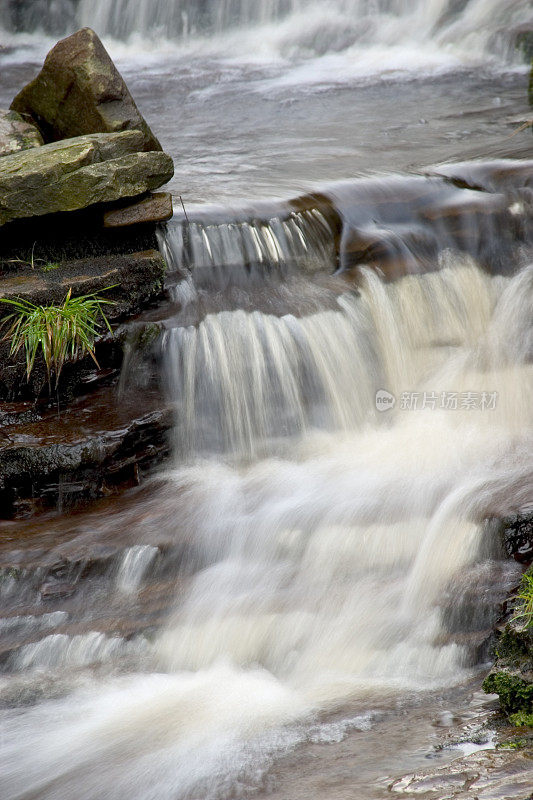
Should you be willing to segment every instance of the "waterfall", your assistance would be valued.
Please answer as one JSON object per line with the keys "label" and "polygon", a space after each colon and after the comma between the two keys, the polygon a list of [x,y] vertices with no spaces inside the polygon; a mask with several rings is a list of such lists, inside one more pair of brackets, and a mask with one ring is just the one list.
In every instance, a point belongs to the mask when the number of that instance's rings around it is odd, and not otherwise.
{"label": "waterfall", "polygon": [[210,0],[1,0],[0,5],[0,26],[12,31],[41,31],[55,36],[65,34],[83,26],[93,27],[100,35],[125,40],[135,34],[154,41],[162,38],[180,41],[219,36],[237,29],[256,28],[258,44],[263,37],[270,38],[273,23],[280,27],[280,36],[276,46],[285,54],[320,55],[356,48],[406,46],[410,43],[433,43],[434,47],[457,48],[463,52],[495,53],[504,58],[512,57],[512,48],[521,27],[532,20],[530,0],[465,0],[459,3],[455,0],[353,0]]}
{"label": "waterfall", "polygon": [[[469,106],[488,104],[486,126],[507,145],[508,131],[494,121],[509,114],[505,99],[493,96],[492,65],[500,72],[499,95],[516,76],[516,43],[532,12],[528,0],[0,0],[0,51],[13,81],[30,70],[33,50],[85,24],[95,28],[137,87],[171,144],[186,205],[157,234],[166,263],[168,299],[136,317],[115,402],[131,405],[147,390],[174,414],[171,458],[139,486],[57,521],[51,515],[23,529],[23,544],[6,537],[16,568],[1,565],[0,593],[7,615],[0,623],[0,797],[4,800],[233,800],[270,792],[272,764],[301,748],[310,764],[322,747],[357,732],[361,753],[386,749],[386,718],[397,714],[396,741],[427,704],[478,678],[498,605],[519,578],[519,566],[503,558],[495,519],[531,506],[533,478],[533,277],[530,162],[478,162],[427,168],[426,175],[364,177],[357,164],[368,170],[405,138],[411,166],[449,157],[444,145],[459,133],[469,145],[479,122]],[[413,81],[406,110],[400,109],[395,75],[425,76],[470,66],[470,91],[447,98],[458,107],[453,123],[436,108],[451,86],[461,88],[462,75],[426,83],[432,118],[419,120],[420,83]],[[64,575],[71,555],[80,568],[64,597],[40,592],[46,575]],[[230,195],[203,190],[226,176],[236,177]],[[304,782],[283,797],[326,797],[328,791],[308,792]],[[266,185],[289,200],[256,200]],[[374,131],[388,114],[387,127],[372,153]],[[253,183],[260,169],[275,176],[267,184]],[[229,198],[226,207],[202,206],[200,201]],[[433,150],[419,150],[432,124]],[[331,173],[324,152],[346,172]],[[337,774],[341,796],[354,796]],[[300,779],[290,760],[281,768]],[[423,741],[419,753],[434,754]]]}
{"label": "waterfall", "polygon": [[[299,435],[316,427],[328,430],[354,430],[376,419],[375,394],[382,387],[400,396],[403,389],[416,385],[425,369],[449,357],[449,350],[440,342],[452,342],[457,349],[475,340],[494,303],[497,285],[466,262],[457,263],[433,275],[409,279],[386,287],[368,270],[358,296],[344,293],[337,296],[334,307],[301,318],[292,314],[275,315],[237,310],[207,315],[197,326],[173,327],[164,334],[162,345],[170,394],[176,404],[176,441],[179,453],[229,451],[249,456],[258,454],[269,439]],[[440,381],[435,381],[435,390],[444,391]],[[471,314],[475,303],[479,313]]]}
{"label": "waterfall", "polygon": [[283,213],[259,216],[253,213],[248,219],[237,216],[234,220],[220,219],[213,212],[211,221],[206,210],[202,209],[201,218],[175,219],[169,227],[168,234],[159,236],[160,245],[172,271],[194,270],[196,283],[201,283],[201,272],[205,269],[206,277],[212,287],[215,278],[220,287],[234,279],[244,271],[255,273],[260,282],[273,273],[285,274],[290,270],[301,269],[307,272],[333,269],[335,264],[334,232],[330,223],[318,208],[311,208],[301,212],[292,212],[286,208]]}
{"label": "waterfall", "polygon": [[[254,792],[276,755],[332,735],[319,712],[358,697],[359,714],[342,724],[368,733],[375,724],[374,703],[393,700],[397,693],[451,684],[471,675],[475,659],[464,634],[487,624],[485,611],[461,613],[461,598],[473,595],[479,600],[490,585],[498,546],[483,518],[530,502],[533,369],[531,365],[532,266],[512,277],[492,276],[449,252],[439,271],[386,284],[370,269],[354,295],[338,292],[335,306],[302,318],[222,310],[193,328],[170,329],[162,344],[168,356],[162,365],[179,387],[179,415],[192,440],[188,464],[177,458],[154,500],[165,535],[194,540],[195,554],[185,589],[179,582],[174,612],[164,629],[151,639],[127,642],[95,632],[86,636],[47,633],[42,641],[22,647],[10,664],[37,678],[44,667],[72,674],[73,688],[64,696],[4,715],[0,778],[2,797],[53,800],[75,796],[85,800],[106,794],[116,799],[227,798]],[[75,682],[76,670],[120,657],[138,658],[138,672]],[[139,548],[127,551],[118,583],[136,587],[154,550]],[[253,444],[252,460],[220,458],[216,447],[206,448],[199,429],[209,422],[238,454]],[[257,452],[257,444],[279,435],[285,444],[266,455]],[[396,398],[385,410],[374,403],[375,386]],[[150,524],[148,506],[139,525]]]}

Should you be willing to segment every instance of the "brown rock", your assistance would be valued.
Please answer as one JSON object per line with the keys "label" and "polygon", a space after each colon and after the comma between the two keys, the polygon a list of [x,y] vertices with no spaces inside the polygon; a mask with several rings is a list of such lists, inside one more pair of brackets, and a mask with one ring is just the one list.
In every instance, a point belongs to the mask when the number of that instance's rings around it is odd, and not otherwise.
{"label": "brown rock", "polygon": [[143,149],[147,151],[163,149],[140,113],[124,81],[95,32],[89,28],[84,28],[58,42],[48,54],[41,71],[13,100],[11,108],[17,112],[31,116],[42,131],[46,142],[98,132],[115,132],[138,128],[143,134]]}
{"label": "brown rock", "polygon": [[133,204],[123,207],[107,211],[104,215],[104,227],[111,228],[124,227],[141,223],[155,223],[168,221],[173,215],[172,196],[167,192],[151,193],[149,196]]}
{"label": "brown rock", "polygon": [[[105,292],[105,298],[113,300],[113,305],[106,308],[106,315],[111,321],[137,313],[143,306],[162,295],[166,265],[158,249],[148,251],[118,255],[110,255],[73,260],[57,264],[54,269],[44,271],[39,263],[33,268],[18,269],[4,276],[0,283],[0,297],[9,299],[17,297],[38,305],[48,305],[62,303],[67,292],[71,288],[73,296],[102,292],[108,287],[114,287]],[[5,378],[3,373],[8,364],[2,360],[3,353],[0,346],[0,384]],[[0,318],[9,312],[8,306],[0,303]]]}
{"label": "brown rock", "polygon": [[73,584],[61,582],[47,582],[41,586],[40,590],[41,600],[52,600],[66,598],[72,596],[76,590],[76,586]]}

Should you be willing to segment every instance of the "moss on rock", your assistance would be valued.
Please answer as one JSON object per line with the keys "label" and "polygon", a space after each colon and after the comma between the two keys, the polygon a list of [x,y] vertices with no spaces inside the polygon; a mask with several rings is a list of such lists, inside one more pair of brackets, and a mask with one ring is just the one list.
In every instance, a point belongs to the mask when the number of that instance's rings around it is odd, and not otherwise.
{"label": "moss on rock", "polygon": [[43,145],[43,140],[37,128],[24,120],[21,115],[12,110],[8,111],[0,109],[0,157],[2,157],[18,151],[25,150]]}
{"label": "moss on rock", "polygon": [[516,668],[523,666],[524,660],[533,657],[533,639],[530,633],[527,631],[520,630],[511,625],[507,625],[500,637],[495,648],[497,658],[504,661],[508,666],[512,666]]}
{"label": "moss on rock", "polygon": [[502,708],[507,715],[520,713],[530,715],[533,713],[533,684],[524,679],[521,675],[517,674],[505,669],[501,669],[490,673],[483,682],[483,688],[485,692],[498,694]]}
{"label": "moss on rock", "polygon": [[141,195],[160,186],[171,178],[174,171],[172,159],[163,152],[139,152],[143,142],[142,134],[136,130],[116,133],[102,133],[73,138],[12,154],[0,159],[0,225],[15,219],[79,210],[97,204]]}
{"label": "moss on rock", "polygon": [[509,715],[509,719],[512,724],[518,727],[533,727],[533,713],[529,713],[522,711]]}
{"label": "moss on rock", "polygon": [[[498,693],[502,710],[512,725],[519,726],[533,726],[533,627],[524,611],[524,586],[530,584],[527,576],[531,574],[533,567],[524,573],[521,585],[507,602],[506,623],[496,630],[496,641],[494,649],[496,660],[493,668],[483,683],[483,689],[488,693]],[[506,518],[501,521],[502,544],[508,556],[525,565],[530,565],[533,555],[533,514],[527,513]]]}

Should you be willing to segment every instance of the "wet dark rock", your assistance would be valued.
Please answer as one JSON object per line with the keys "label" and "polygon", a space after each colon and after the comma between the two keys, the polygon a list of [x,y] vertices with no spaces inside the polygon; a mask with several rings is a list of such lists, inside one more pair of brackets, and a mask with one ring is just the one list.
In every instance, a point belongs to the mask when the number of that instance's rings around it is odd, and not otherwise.
{"label": "wet dark rock", "polygon": [[[474,162],[435,168],[432,175],[397,178],[388,180],[363,178],[351,183],[334,185],[323,194],[303,196],[290,204],[301,210],[315,208],[328,220],[337,250],[339,271],[357,279],[359,266],[377,269],[387,280],[394,280],[407,273],[436,270],[439,266],[439,253],[446,249],[457,250],[475,258],[481,265],[493,272],[508,274],[513,263],[512,254],[518,241],[524,239],[522,208],[517,216],[510,209],[511,203],[527,190],[533,178],[533,162],[511,162],[497,161],[479,169]],[[486,191],[479,191],[481,181]]]}
{"label": "wet dark rock", "polygon": [[21,150],[25,150],[43,145],[43,140],[41,134],[35,126],[25,121],[21,115],[12,110],[8,110],[0,109],[0,157],[6,156]]}
{"label": "wet dark rock", "polygon": [[166,192],[152,193],[147,197],[133,204],[119,208],[111,209],[104,214],[104,227],[109,228],[117,228],[140,224],[165,222],[171,219],[173,215],[172,196]]}
{"label": "wet dark rock", "polygon": [[70,407],[59,418],[51,412],[39,422],[15,427],[11,440],[0,444],[0,508],[5,519],[14,516],[19,501],[38,497],[43,507],[56,507],[65,510],[82,501],[104,496],[118,487],[137,484],[142,474],[169,454],[168,433],[173,423],[173,411],[154,396],[133,399],[129,402],[118,402],[113,389],[109,387]]}
{"label": "wet dark rock", "polygon": [[89,28],[84,28],[57,43],[47,56],[41,71],[13,100],[11,108],[33,118],[40,128],[47,142],[98,132],[115,132],[127,130],[142,131],[142,150],[161,150],[161,146],[139,111],[125,83],[95,32]]}
{"label": "wet dark rock", "polygon": [[489,192],[496,192],[507,191],[516,192],[522,189],[533,188],[533,160],[498,159],[480,162],[473,161],[461,162],[434,167],[428,173],[441,176],[454,183],[461,188],[467,188]]}
{"label": "wet dark rock", "polygon": [[527,565],[531,564],[533,560],[533,515],[529,514],[518,514],[518,515],[507,517],[502,522],[502,537],[506,553],[520,563]]}
{"label": "wet dark rock", "polygon": [[0,406],[0,440],[5,439],[10,440],[9,434],[3,433],[2,429],[9,426],[27,422],[37,421],[39,418],[39,414],[34,404],[26,401],[17,403],[2,403]]}
{"label": "wet dark rock", "polygon": [[34,268],[40,275],[48,270],[46,265],[62,263],[66,261],[97,258],[101,256],[122,256],[141,251],[158,249],[155,224],[149,224],[112,229],[103,227],[103,214],[110,208],[110,204],[98,204],[82,210],[14,220],[3,226],[0,238],[0,275],[17,272],[33,263]]}
{"label": "wet dark rock", "polygon": [[76,591],[76,587],[74,584],[61,582],[47,582],[41,586],[40,591],[41,599],[45,601],[61,599],[71,597]]}
{"label": "wet dark rock", "polygon": [[[71,261],[57,265],[55,269],[24,268],[0,278],[0,298],[22,298],[38,305],[61,304],[70,288],[74,296],[99,292],[114,304],[106,307],[105,312],[109,322],[115,323],[130,317],[163,296],[164,290],[165,263],[159,251],[150,250],[129,255],[100,257]],[[122,361],[122,350],[125,333],[122,329],[114,336],[102,328],[102,337],[95,346],[100,369],[96,373],[94,363],[89,357],[66,364],[60,379],[59,393],[63,402],[81,389],[86,392],[88,388],[112,381]],[[26,376],[24,353],[11,357],[9,341],[0,341],[0,399],[11,400],[21,397],[38,397],[47,385],[46,372],[42,358],[38,357],[29,380]],[[4,414],[5,425],[9,424],[13,406],[0,407],[0,422]],[[11,311],[8,305],[0,303],[0,319]],[[0,446],[9,435],[4,426],[0,435]]]}
{"label": "wet dark rock", "polygon": [[[0,297],[10,298],[19,297],[40,305],[46,305],[62,302],[68,290],[75,296],[102,291],[108,287],[114,288],[105,292],[105,297],[112,300],[114,304],[106,309],[106,316],[112,321],[139,312],[145,305],[162,296],[166,266],[161,254],[156,249],[124,255],[106,256],[69,261],[44,267],[20,269],[0,279]],[[0,317],[10,310],[6,307],[0,307]]]}
{"label": "wet dark rock", "polygon": [[114,133],[102,133],[72,138],[11,154],[0,159],[0,225],[15,219],[82,209],[92,205],[140,195],[167,182],[174,173],[172,158],[161,152],[139,152],[143,143],[142,134],[136,130]]}

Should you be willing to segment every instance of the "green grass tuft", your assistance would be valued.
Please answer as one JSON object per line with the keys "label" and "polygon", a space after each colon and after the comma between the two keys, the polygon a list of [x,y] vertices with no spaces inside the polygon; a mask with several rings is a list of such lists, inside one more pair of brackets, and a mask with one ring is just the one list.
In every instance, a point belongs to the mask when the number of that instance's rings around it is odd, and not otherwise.
{"label": "green grass tuft", "polygon": [[523,630],[533,628],[533,570],[523,575],[520,589],[517,595],[517,606],[511,622],[519,622]]}
{"label": "green grass tuft", "polygon": [[[15,355],[24,348],[26,363],[26,374],[28,381],[34,367],[37,355],[41,350],[46,369],[48,382],[51,389],[53,379],[56,389],[61,372],[66,361],[74,361],[88,354],[99,367],[94,350],[94,341],[103,325],[112,331],[102,307],[114,302],[91,294],[73,298],[70,288],[62,305],[38,306],[24,299],[0,298],[0,302],[10,305],[15,311],[3,320],[4,324],[11,324],[4,338],[11,341],[10,355]],[[104,291],[114,287],[106,287]]]}

